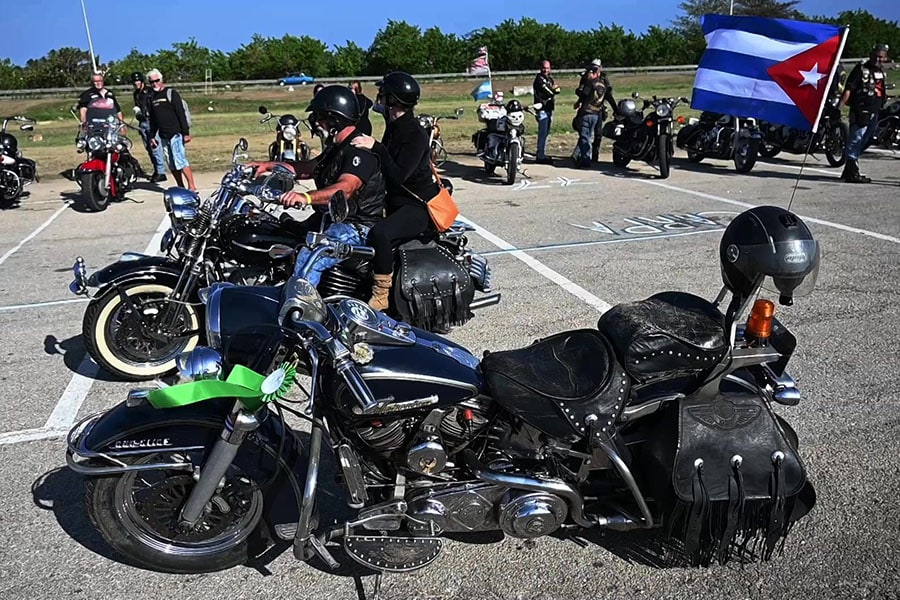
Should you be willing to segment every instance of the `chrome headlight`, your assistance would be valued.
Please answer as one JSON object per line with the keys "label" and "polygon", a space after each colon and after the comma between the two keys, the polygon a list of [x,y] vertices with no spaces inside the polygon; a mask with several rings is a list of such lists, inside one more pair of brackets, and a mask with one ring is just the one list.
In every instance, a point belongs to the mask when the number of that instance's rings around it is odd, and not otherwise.
{"label": "chrome headlight", "polygon": [[185,378],[194,381],[209,379],[218,379],[222,372],[222,366],[223,360],[221,354],[212,348],[202,346],[176,356],[176,367],[180,375]]}
{"label": "chrome headlight", "polygon": [[170,219],[174,227],[176,227],[192,221],[196,219],[199,213],[199,210],[197,206],[184,205],[182,206],[174,206],[170,214]]}
{"label": "chrome headlight", "polygon": [[88,139],[87,143],[88,147],[91,151],[96,151],[102,148],[105,144],[104,140],[98,136],[93,136]]}
{"label": "chrome headlight", "polygon": [[293,125],[287,125],[282,128],[282,137],[287,141],[292,141],[296,138],[297,134],[297,128]]}
{"label": "chrome headlight", "polygon": [[182,207],[191,207],[196,211],[199,207],[199,196],[195,193],[185,188],[177,187],[173,187],[166,190],[163,194],[163,201],[166,211],[172,214],[175,208]]}
{"label": "chrome headlight", "polygon": [[661,103],[656,108],[656,114],[660,117],[667,117],[672,114],[672,110],[670,106],[666,103]]}
{"label": "chrome headlight", "polygon": [[221,339],[221,290],[228,287],[233,287],[233,284],[225,282],[217,282],[211,286],[200,289],[198,294],[201,300],[206,306],[205,324],[208,341],[213,348],[221,349],[222,344]]}

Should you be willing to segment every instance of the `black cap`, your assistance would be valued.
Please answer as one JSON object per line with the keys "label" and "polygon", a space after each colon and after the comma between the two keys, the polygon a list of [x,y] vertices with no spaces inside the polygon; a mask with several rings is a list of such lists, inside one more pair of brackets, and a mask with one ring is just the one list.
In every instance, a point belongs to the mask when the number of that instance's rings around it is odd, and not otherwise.
{"label": "black cap", "polygon": [[139,72],[133,72],[131,75],[131,81],[133,82],[137,82],[139,81],[143,83],[145,79],[143,74]]}

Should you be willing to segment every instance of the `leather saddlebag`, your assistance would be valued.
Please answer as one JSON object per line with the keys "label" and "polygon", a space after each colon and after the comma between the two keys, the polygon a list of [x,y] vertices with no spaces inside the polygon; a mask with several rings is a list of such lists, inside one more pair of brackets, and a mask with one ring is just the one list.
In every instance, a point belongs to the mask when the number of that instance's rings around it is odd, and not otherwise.
{"label": "leather saddlebag", "polygon": [[449,250],[432,241],[424,243],[417,239],[400,245],[396,253],[398,264],[393,285],[395,306],[402,319],[414,326],[428,330],[448,329],[452,326],[462,325],[473,316],[469,309],[475,293],[474,284],[466,268],[455,259]]}

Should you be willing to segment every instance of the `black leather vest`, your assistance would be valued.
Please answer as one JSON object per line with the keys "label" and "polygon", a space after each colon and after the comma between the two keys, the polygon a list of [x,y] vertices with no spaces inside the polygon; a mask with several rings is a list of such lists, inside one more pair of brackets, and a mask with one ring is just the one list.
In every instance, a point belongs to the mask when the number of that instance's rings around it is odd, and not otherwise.
{"label": "black leather vest", "polygon": [[[885,89],[885,74],[881,68],[872,68],[869,63],[863,63],[858,66],[861,71],[861,85],[852,94],[850,104],[852,110],[861,111],[877,112],[882,106]],[[878,96],[876,90],[879,83],[882,87],[882,96]]]}
{"label": "black leather vest", "polygon": [[[349,211],[346,221],[350,223],[355,223],[370,226],[383,218],[386,194],[384,178],[380,167],[368,181],[363,181],[363,186],[356,192],[355,197],[348,199]],[[313,176],[317,189],[322,189],[334,184],[343,173],[341,169],[342,159],[349,146],[349,140],[356,135],[355,133],[339,144],[328,147],[315,168]],[[370,151],[362,149],[365,153]],[[373,155],[377,161],[377,155]]]}

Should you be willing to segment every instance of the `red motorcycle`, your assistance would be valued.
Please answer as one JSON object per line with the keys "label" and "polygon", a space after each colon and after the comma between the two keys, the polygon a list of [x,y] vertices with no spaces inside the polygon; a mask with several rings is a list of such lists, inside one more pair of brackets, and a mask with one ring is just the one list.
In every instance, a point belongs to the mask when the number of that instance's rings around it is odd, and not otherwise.
{"label": "red motorcycle", "polygon": [[111,116],[106,119],[87,123],[76,141],[77,151],[86,153],[86,159],[75,171],[75,180],[81,186],[84,203],[89,210],[97,212],[105,210],[112,199],[121,200],[132,187],[138,177],[145,176],[139,162],[129,153],[133,143],[124,134],[124,130],[132,127]]}

